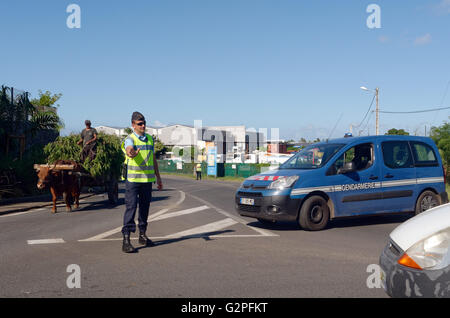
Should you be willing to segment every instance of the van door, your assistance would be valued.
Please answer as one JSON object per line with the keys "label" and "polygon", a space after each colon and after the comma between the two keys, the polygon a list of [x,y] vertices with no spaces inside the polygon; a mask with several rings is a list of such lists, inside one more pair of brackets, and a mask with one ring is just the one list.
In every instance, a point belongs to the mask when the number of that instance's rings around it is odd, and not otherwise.
{"label": "van door", "polygon": [[410,141],[409,143],[413,154],[416,171],[417,185],[417,195],[420,195],[424,190],[432,188],[438,194],[445,191],[445,187],[442,167],[439,163],[437,149],[435,151],[432,146],[424,142],[418,141]]}
{"label": "van door", "polygon": [[382,177],[381,182],[382,182],[384,210],[388,212],[393,212],[414,211],[415,201],[417,196],[416,177],[416,171],[412,154],[408,141],[386,141],[381,143],[382,154],[383,156]]}
{"label": "van door", "polygon": [[[327,184],[334,185],[334,190],[331,194],[335,207],[335,217],[358,215],[371,214],[379,211],[382,207],[382,196],[380,166],[380,160],[376,155],[376,149],[374,143],[364,143],[352,146],[333,163],[327,171]],[[346,164],[352,162],[355,170],[350,172],[345,171]]]}

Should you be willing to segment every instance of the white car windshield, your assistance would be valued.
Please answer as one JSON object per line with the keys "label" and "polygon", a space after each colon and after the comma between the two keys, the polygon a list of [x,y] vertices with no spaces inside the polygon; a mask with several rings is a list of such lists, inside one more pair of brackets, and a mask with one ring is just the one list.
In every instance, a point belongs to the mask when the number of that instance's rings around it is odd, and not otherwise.
{"label": "white car windshield", "polygon": [[314,169],[319,168],[326,164],[331,157],[341,149],[345,144],[313,144],[303,149],[298,153],[292,157],[279,167],[279,169]]}

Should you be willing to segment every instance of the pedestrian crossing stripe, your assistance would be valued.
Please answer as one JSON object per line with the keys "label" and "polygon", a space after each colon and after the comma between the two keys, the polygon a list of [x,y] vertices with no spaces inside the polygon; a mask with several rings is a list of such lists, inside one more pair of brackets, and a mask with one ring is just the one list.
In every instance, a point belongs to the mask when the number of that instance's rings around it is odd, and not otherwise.
{"label": "pedestrian crossing stripe", "polygon": [[[203,225],[179,232],[159,237],[150,237],[150,239],[172,239],[181,238],[204,237],[218,237],[223,238],[228,237],[258,237],[279,236],[269,231],[250,226],[243,220],[220,210],[221,211],[216,211],[228,217],[225,219]],[[176,217],[190,214],[214,208],[207,205],[203,205],[201,206],[187,209],[169,213],[165,213],[168,209],[161,210],[149,216],[148,222],[154,222]],[[237,224],[241,224],[257,232],[259,234],[249,235],[225,235],[221,233],[214,234],[224,229]],[[122,238],[107,238],[122,231],[122,226],[121,226],[111,230],[86,239],[79,240],[79,242],[110,241],[122,240]]]}

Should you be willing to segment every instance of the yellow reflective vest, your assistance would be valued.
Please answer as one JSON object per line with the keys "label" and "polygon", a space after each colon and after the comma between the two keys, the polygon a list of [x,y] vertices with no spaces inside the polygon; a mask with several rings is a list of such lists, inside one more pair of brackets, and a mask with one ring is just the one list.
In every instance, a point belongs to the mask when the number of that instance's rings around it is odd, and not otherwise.
{"label": "yellow reflective vest", "polygon": [[[127,169],[127,175],[126,180],[130,182],[145,183],[152,182],[156,181],[153,158],[154,156],[154,144],[152,136],[146,133],[147,140],[146,142],[142,141],[133,133],[126,138],[132,138],[134,143],[135,149],[140,149],[140,150],[137,156],[133,158],[128,157],[126,154],[125,144],[125,140],[123,141],[121,146],[122,150],[125,154],[125,162]],[[125,180],[125,178],[122,177],[122,180]]]}

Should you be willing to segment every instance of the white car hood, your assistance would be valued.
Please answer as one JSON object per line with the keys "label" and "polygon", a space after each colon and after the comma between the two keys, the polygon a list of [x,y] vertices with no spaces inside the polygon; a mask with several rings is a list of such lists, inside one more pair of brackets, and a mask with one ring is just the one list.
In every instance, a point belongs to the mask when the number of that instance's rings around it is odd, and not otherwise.
{"label": "white car hood", "polygon": [[408,220],[400,225],[391,232],[390,237],[403,251],[405,251],[416,243],[440,231],[450,227],[450,203],[449,203],[431,209],[421,213],[418,215]]}

